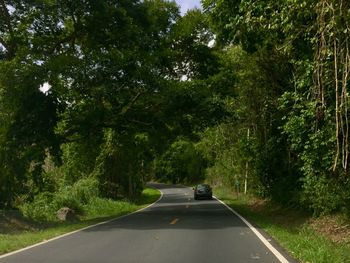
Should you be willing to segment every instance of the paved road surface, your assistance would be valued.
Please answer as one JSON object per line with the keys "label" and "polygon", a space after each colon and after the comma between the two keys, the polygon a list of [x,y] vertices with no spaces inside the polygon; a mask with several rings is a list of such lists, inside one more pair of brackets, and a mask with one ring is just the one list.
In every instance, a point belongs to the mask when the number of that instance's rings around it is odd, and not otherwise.
{"label": "paved road surface", "polygon": [[[176,263],[197,262],[204,263],[208,262],[215,263],[225,262],[246,263],[252,262],[267,263],[281,262],[261,241],[244,222],[217,200],[193,200],[192,190],[184,187],[178,187],[155,184],[163,193],[163,197],[154,205],[140,212],[60,238],[44,244],[0,259],[0,262],[15,263],[93,263],[114,263],[118,262],[125,263],[133,262],[138,263]],[[295,262],[285,255],[283,256],[290,262]]]}

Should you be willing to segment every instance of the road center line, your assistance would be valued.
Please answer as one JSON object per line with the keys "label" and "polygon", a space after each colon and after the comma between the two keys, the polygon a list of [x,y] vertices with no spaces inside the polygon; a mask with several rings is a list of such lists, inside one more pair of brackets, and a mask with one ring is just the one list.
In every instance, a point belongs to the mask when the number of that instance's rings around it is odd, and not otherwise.
{"label": "road center line", "polygon": [[179,220],[179,218],[177,218],[173,219],[170,223],[170,225],[175,225]]}

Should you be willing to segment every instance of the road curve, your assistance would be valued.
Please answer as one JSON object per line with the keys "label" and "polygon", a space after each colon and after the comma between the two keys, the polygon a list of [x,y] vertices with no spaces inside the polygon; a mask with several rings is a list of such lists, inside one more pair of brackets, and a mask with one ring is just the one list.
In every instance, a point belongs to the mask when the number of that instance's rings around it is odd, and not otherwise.
{"label": "road curve", "polygon": [[[1,263],[84,263],[113,263],[117,262],[126,263],[132,262],[141,263],[201,262],[222,263],[230,262],[241,263],[257,262],[261,263],[296,262],[280,251],[282,258],[278,259],[274,254],[241,219],[217,200],[194,200],[192,190],[185,187],[154,184],[152,185],[161,190],[163,194],[162,198],[156,203],[143,211],[83,230],[23,251],[0,258]],[[279,247],[275,245],[275,250],[282,251]]]}

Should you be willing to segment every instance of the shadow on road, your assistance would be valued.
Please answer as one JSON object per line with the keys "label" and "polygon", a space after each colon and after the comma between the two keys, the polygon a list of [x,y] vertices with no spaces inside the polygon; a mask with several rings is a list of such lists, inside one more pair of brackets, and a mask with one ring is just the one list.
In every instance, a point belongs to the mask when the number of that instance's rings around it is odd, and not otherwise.
{"label": "shadow on road", "polygon": [[[101,231],[110,231],[114,229],[130,229],[141,230],[164,229],[220,229],[236,227],[246,228],[246,226],[239,218],[235,216],[224,206],[216,200],[193,200],[192,191],[187,188],[161,185],[157,185],[157,188],[163,191],[167,189],[183,189],[187,191],[185,195],[174,192],[165,193],[162,199],[152,206],[140,212],[121,218],[112,221],[108,223],[84,230],[88,232]],[[171,224],[175,218],[177,220],[176,224]]]}

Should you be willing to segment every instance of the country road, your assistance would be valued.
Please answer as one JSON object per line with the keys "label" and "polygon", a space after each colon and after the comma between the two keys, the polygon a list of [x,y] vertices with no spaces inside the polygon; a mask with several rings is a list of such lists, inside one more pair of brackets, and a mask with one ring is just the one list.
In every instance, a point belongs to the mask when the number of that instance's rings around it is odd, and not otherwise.
{"label": "country road", "polygon": [[[228,262],[242,263],[255,262],[264,263],[287,262],[295,262],[281,251],[277,244],[273,246],[278,251],[276,256],[240,218],[217,200],[194,200],[191,188],[153,184],[164,193],[158,202],[144,210],[100,225],[95,226],[29,249],[0,258],[0,263],[75,263],[79,262],[86,263],[145,262],[149,263],[192,262],[211,263]],[[272,243],[271,239],[266,237],[265,242]]]}

